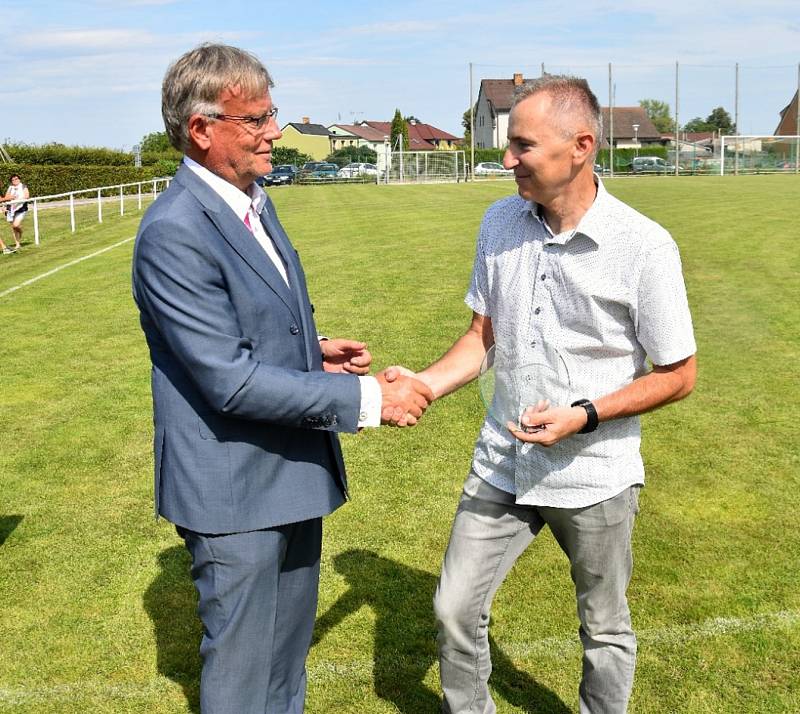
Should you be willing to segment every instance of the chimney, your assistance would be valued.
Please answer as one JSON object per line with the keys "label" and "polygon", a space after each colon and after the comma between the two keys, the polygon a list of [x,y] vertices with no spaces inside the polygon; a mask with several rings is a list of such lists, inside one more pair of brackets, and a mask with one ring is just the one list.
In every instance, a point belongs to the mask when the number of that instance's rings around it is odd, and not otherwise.
{"label": "chimney", "polygon": [[518,87],[522,85],[524,81],[523,79],[523,75],[520,73],[514,73],[513,77],[514,87]]}
{"label": "chimney", "polygon": [[310,122],[310,118],[306,116],[302,117],[302,123],[305,124],[309,124]]}

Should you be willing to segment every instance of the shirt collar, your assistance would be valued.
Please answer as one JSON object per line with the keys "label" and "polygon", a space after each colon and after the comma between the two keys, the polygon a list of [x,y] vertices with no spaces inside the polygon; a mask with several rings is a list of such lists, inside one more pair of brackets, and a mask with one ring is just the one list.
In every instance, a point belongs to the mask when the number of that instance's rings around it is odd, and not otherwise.
{"label": "shirt collar", "polygon": [[234,212],[240,220],[244,221],[246,215],[251,208],[256,215],[260,215],[266,201],[266,193],[254,182],[243,192],[235,186],[185,155],[183,160],[187,167],[212,188]]}
{"label": "shirt collar", "polygon": [[[566,243],[578,234],[584,235],[598,245],[602,242],[604,228],[606,224],[602,217],[609,200],[609,196],[600,178],[595,175],[595,181],[597,188],[595,199],[592,204],[580,220],[574,230],[567,234],[567,238],[556,241]],[[523,205],[523,212],[529,212],[539,222],[551,238],[554,238],[544,221],[540,204],[533,201],[526,201]]]}

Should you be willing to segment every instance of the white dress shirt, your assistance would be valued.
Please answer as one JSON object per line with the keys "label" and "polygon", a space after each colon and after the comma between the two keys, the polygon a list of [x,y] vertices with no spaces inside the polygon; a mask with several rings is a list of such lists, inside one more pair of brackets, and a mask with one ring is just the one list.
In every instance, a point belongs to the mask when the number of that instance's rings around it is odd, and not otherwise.
{"label": "white dress shirt", "polygon": [[[187,167],[191,170],[217,193],[243,223],[249,223],[250,230],[288,286],[289,282],[286,267],[272,239],[266,232],[260,218],[260,214],[266,202],[266,194],[256,183],[252,183],[245,192],[207,169],[186,155],[183,160]],[[376,427],[380,425],[382,397],[380,386],[374,377],[359,376],[360,386],[360,402],[358,427]]]}

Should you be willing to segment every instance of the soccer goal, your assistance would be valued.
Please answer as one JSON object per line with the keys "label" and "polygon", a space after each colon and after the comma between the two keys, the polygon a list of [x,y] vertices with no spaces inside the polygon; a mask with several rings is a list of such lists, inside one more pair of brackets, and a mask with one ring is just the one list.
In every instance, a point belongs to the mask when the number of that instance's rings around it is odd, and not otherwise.
{"label": "soccer goal", "polygon": [[720,142],[719,171],[720,175],[733,174],[776,173],[800,173],[800,136],[780,136],[739,135],[735,136],[722,136]]}
{"label": "soccer goal", "polygon": [[[418,151],[414,152],[394,151],[387,154],[387,160],[381,161],[379,156],[379,168],[380,172],[379,181],[387,183],[419,183],[442,182],[457,182],[464,181],[466,175],[465,152],[461,151],[437,150],[438,151]],[[388,171],[384,170],[388,162]]]}

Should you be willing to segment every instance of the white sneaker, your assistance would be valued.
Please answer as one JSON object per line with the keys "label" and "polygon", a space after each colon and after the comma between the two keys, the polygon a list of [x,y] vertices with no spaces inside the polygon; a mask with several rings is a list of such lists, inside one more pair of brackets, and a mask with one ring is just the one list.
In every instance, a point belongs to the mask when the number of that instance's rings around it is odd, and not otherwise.
{"label": "white sneaker", "polygon": [[4,255],[6,255],[13,254],[15,251],[11,249],[7,248],[6,248],[2,251]]}

